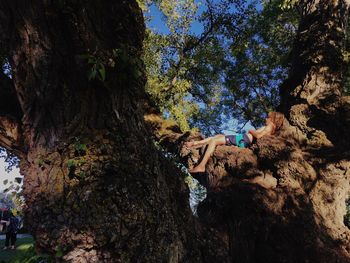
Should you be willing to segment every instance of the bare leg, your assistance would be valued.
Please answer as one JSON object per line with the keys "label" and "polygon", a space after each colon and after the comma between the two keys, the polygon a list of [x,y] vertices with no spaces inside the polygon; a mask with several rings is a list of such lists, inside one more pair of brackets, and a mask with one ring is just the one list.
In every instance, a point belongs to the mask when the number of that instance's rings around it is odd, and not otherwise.
{"label": "bare leg", "polygon": [[214,152],[217,145],[225,145],[226,141],[225,140],[225,136],[223,135],[217,135],[215,136],[210,138],[208,145],[208,147],[203,157],[203,158],[199,164],[191,170],[189,171],[192,173],[204,172],[205,170],[206,163],[207,163],[210,157],[213,153]]}
{"label": "bare leg", "polygon": [[195,141],[185,142],[185,146],[188,147],[200,148],[201,147],[209,143],[211,139],[212,139],[216,136],[212,137],[209,137],[199,141]]}

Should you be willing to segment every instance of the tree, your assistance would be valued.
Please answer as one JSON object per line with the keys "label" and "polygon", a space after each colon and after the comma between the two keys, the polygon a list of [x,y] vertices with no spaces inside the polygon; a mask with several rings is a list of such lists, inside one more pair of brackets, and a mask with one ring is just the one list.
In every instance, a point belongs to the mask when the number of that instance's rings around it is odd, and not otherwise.
{"label": "tree", "polygon": [[[290,74],[281,87],[281,109],[288,119],[278,137],[264,137],[251,149],[238,150],[223,146],[218,148],[207,166],[207,176],[198,175],[198,179],[208,187],[207,199],[199,206],[198,213],[201,221],[221,231],[222,236],[227,242],[227,247],[232,261],[243,262],[349,262],[350,233],[344,222],[349,189],[349,161],[348,142],[345,137],[349,130],[349,97],[343,96],[342,77],[346,63],[344,59],[344,43],[349,6],[348,1],[300,1],[297,6],[301,17],[293,50]],[[184,138],[183,134],[174,135],[174,125],[168,124],[158,125],[157,135],[162,145],[173,151],[177,151],[183,162],[190,167],[199,159],[198,151],[190,151],[175,146]],[[147,121],[162,123],[160,119],[150,116]]]}
{"label": "tree", "polygon": [[[226,147],[219,148],[208,168],[209,175],[205,183],[209,188],[207,200],[198,208],[199,220],[192,216],[187,201],[188,192],[181,178],[179,169],[158,151],[143,119],[143,107],[149,103],[144,89],[145,75],[141,55],[144,26],[141,12],[135,1],[49,1],[30,3],[26,1],[0,1],[0,39],[3,55],[11,66],[11,78],[2,73],[0,91],[0,144],[19,156],[21,172],[25,175],[24,189],[27,205],[25,213],[38,248],[69,262],[272,262],[349,262],[349,230],[344,226],[345,202],[349,188],[348,173],[349,163],[344,138],[349,126],[350,105],[339,91],[343,60],[341,50],[349,4],[342,1],[301,1],[302,16],[294,49],[294,58],[290,75],[282,91],[282,108],[291,124],[286,124],[280,136],[260,139],[253,151],[248,149],[236,151]],[[191,162],[197,153],[181,148],[181,142],[189,138],[169,121],[164,122],[154,111],[146,119],[160,139],[160,143],[170,151],[179,152],[184,162]]]}
{"label": "tree", "polygon": [[0,145],[19,156],[21,172],[24,176],[25,215],[28,226],[36,241],[37,249],[55,256],[57,260],[71,262],[149,262],[182,260],[188,262],[198,262],[200,258],[220,258],[220,240],[212,243],[214,250],[209,250],[207,243],[216,238],[212,230],[205,231],[203,236],[195,232],[194,225],[187,199],[187,191],[181,178],[179,169],[157,151],[144,124],[142,106],[146,98],[144,68],[141,58],[142,46],[145,31],[142,14],[135,1],[40,1],[33,3],[19,0],[0,2],[0,39],[2,55],[9,63],[11,70],[10,77],[1,72]]}
{"label": "tree", "polygon": [[[219,133],[224,129],[233,128],[230,124],[233,118],[241,128],[249,121],[256,126],[260,125],[267,110],[275,109],[279,103],[278,86],[286,76],[288,64],[288,56],[296,29],[298,15],[294,8],[283,7],[283,1],[279,0],[269,1],[250,1],[233,0],[207,1],[181,0],[175,1],[161,0],[156,2],[169,29],[169,33],[161,33],[149,28],[146,35],[144,60],[146,64],[146,72],[148,80],[146,89],[155,103],[163,114],[175,120],[184,133],[194,127],[200,128],[201,132],[207,135]],[[193,32],[190,28],[193,23],[202,25],[202,32]],[[146,19],[153,15],[147,11]]]}
{"label": "tree", "polygon": [[[298,8],[301,12],[301,19],[294,45],[292,67],[288,78],[281,88],[282,98],[282,108],[292,126],[281,135],[284,140],[265,138],[266,142],[259,142],[256,149],[260,164],[267,173],[271,172],[276,181],[276,190],[256,189],[248,200],[258,201],[263,206],[251,205],[257,210],[249,210],[256,227],[252,230],[248,228],[247,220],[241,224],[241,229],[235,230],[233,238],[247,245],[245,249],[254,251],[262,258],[270,258],[270,262],[280,262],[284,260],[288,262],[349,262],[349,229],[344,225],[345,205],[349,188],[347,170],[350,164],[348,158],[344,137],[348,130],[348,99],[342,96],[341,80],[344,69],[343,47],[349,3],[345,1],[300,1]],[[251,240],[246,238],[247,232],[253,235],[258,241],[254,244]],[[246,216],[246,212],[237,213]],[[269,243],[274,245],[261,245]],[[261,190],[264,194],[261,198]],[[289,244],[288,248],[283,246]]]}

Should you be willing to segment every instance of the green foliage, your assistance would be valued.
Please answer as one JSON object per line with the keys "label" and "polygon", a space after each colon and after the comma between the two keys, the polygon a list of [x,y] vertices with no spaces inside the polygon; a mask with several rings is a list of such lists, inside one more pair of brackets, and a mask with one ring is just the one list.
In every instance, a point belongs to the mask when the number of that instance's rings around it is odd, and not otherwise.
{"label": "green foliage", "polygon": [[97,79],[104,83],[107,79],[107,73],[109,78],[118,77],[116,78],[122,82],[130,82],[135,79],[138,79],[143,76],[144,69],[144,65],[140,55],[140,51],[135,48],[122,43],[116,47],[109,50],[105,50],[101,51],[97,50],[93,52],[86,54],[79,55],[79,58],[85,61],[89,67],[88,74],[88,79],[93,80]]}
{"label": "green foliage", "polygon": [[143,12],[147,12],[149,4],[150,4],[154,1],[150,0],[136,0],[140,8],[141,8]]}
{"label": "green foliage", "polygon": [[144,67],[143,62],[139,55],[137,51],[131,47],[123,45],[120,46],[120,47],[112,50],[112,55],[113,59],[110,59],[110,63],[112,67],[116,67],[120,77],[130,81],[134,79],[138,79],[139,78],[143,75]]}
{"label": "green foliage", "polygon": [[282,80],[286,77],[288,68],[289,56],[295,33],[298,21],[298,16],[295,9],[282,9],[283,0],[276,0],[272,1],[262,1],[263,8],[260,12],[256,7],[259,4],[236,7],[243,9],[237,14],[222,14],[222,16],[230,17],[233,21],[235,17],[237,22],[220,25],[219,36],[227,38],[227,42],[230,43],[228,51],[231,57],[230,64],[226,73],[226,81],[225,85],[228,91],[224,99],[232,102],[231,105],[225,105],[225,113],[231,116],[242,123],[249,119],[256,126],[261,125],[262,119],[267,112],[275,108],[279,103],[279,92],[278,87]]}
{"label": "green foliage", "polygon": [[[4,180],[3,183],[7,188],[2,191],[4,192],[0,194],[0,206],[7,207],[11,209],[15,214],[22,214],[22,212],[24,204],[24,199],[22,189],[22,183],[23,177],[18,176],[9,181],[8,179]],[[16,163],[17,161],[17,157],[14,156],[15,160]],[[15,164],[11,163],[9,164],[18,166],[15,162]],[[13,159],[9,161],[11,162],[15,161]]]}
{"label": "green foliage", "polygon": [[85,155],[87,151],[87,147],[86,144],[80,142],[79,138],[75,138],[74,148],[75,150],[75,154],[79,156],[81,156]]}
{"label": "green foliage", "polygon": [[148,81],[146,86],[146,90],[165,115],[177,121],[181,129],[184,131],[190,130],[190,128],[188,120],[198,111],[198,107],[188,99],[189,92],[192,88],[192,81],[186,77],[187,65],[192,62],[185,57],[182,53],[186,46],[190,33],[190,26],[193,21],[198,8],[198,3],[193,0],[172,1],[166,0],[161,1],[156,1],[156,4],[163,15],[165,22],[170,33],[166,35],[155,32],[149,29],[146,33],[146,38],[144,44],[144,60],[146,67]]}
{"label": "green foliage", "polygon": [[84,171],[80,171],[78,175],[81,179],[84,179],[86,177],[86,173]]}
{"label": "green foliage", "polygon": [[0,207],[5,207],[11,210],[14,215],[18,215],[22,216],[23,214],[24,199],[23,196],[21,189],[16,190],[18,191],[14,191],[8,194],[9,190],[2,193],[0,193]]}
{"label": "green foliage", "polygon": [[344,216],[344,223],[349,229],[350,227],[350,199],[349,197],[346,201],[346,214]]}
{"label": "green foliage", "polygon": [[80,58],[85,59],[86,59],[88,64],[90,65],[90,69],[88,74],[88,78],[89,80],[93,80],[97,78],[102,81],[105,81],[106,77],[106,71],[104,63],[101,57],[100,57],[95,54],[84,54],[86,55],[81,55]]}
{"label": "green foliage", "polygon": [[[27,262],[27,260],[35,255],[35,252],[33,248],[33,238],[31,237],[23,237],[25,238],[18,237],[16,243],[16,249],[15,251],[11,250],[0,250],[0,263],[5,263],[3,262],[12,263],[20,263]],[[0,241],[0,248],[4,247],[5,240],[3,239],[1,240]],[[39,261],[35,261],[33,262],[37,262]],[[44,262],[46,261],[41,261]]]}
{"label": "green foliage", "polygon": [[299,1],[297,0],[285,0],[281,1],[281,2],[279,6],[282,10],[287,10],[291,9],[297,5]]}
{"label": "green foliage", "polygon": [[44,164],[44,160],[40,158],[40,159],[37,160],[37,163],[39,167],[43,166]]}
{"label": "green foliage", "polygon": [[69,159],[67,163],[68,169],[71,170],[75,168],[76,166],[76,164],[74,160],[70,159]]}
{"label": "green foliage", "polygon": [[9,261],[9,263],[50,263],[55,261],[48,255],[46,254],[37,254],[33,245],[32,245],[23,252],[19,254],[14,258]]}
{"label": "green foliage", "polygon": [[86,153],[87,149],[87,148],[86,144],[76,143],[75,146],[76,153],[77,151],[79,155],[84,155]]}
{"label": "green foliage", "polygon": [[[153,2],[162,14],[169,33],[160,33],[151,29],[147,30],[144,45],[144,58],[148,80],[146,89],[153,100],[166,117],[176,120],[183,131],[198,127],[206,134],[218,133],[222,129],[227,128],[226,122],[233,119],[242,124],[249,120],[255,125],[259,125],[267,111],[274,109],[279,104],[279,97],[278,86],[286,76],[288,65],[289,54],[299,18],[295,8],[286,4],[285,0],[259,1],[224,0],[216,1],[214,5],[208,5],[209,1],[204,2],[196,0],[161,0]],[[201,24],[203,30],[202,34],[196,34],[191,31],[192,23]],[[147,22],[151,20],[152,15],[147,8],[152,1],[144,2]]]}
{"label": "green foliage", "polygon": [[57,246],[56,249],[55,257],[58,258],[62,258],[67,252],[67,247],[63,246]]}

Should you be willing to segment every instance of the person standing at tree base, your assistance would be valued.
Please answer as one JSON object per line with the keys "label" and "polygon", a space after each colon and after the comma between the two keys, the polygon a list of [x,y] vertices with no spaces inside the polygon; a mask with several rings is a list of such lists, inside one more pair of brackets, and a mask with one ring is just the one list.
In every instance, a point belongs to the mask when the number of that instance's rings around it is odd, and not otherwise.
{"label": "person standing at tree base", "polygon": [[14,249],[16,248],[15,245],[17,238],[17,234],[19,227],[19,222],[18,218],[14,216],[12,212],[11,212],[7,227],[6,236],[5,245],[3,249],[7,249],[9,248]]}

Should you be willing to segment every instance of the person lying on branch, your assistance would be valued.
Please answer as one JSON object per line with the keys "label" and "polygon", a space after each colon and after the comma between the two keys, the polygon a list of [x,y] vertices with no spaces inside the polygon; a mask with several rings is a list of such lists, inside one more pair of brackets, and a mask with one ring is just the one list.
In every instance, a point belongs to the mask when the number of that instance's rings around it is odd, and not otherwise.
{"label": "person lying on branch", "polygon": [[189,148],[193,147],[198,148],[208,145],[205,153],[200,163],[188,172],[192,173],[200,173],[205,171],[205,167],[210,157],[213,153],[217,145],[225,145],[229,146],[233,145],[242,148],[248,147],[252,144],[258,139],[264,136],[269,135],[274,135],[282,126],[284,119],[284,114],[277,112],[270,112],[267,117],[265,121],[265,126],[262,127],[256,130],[249,130],[247,134],[225,135],[220,134],[212,137],[209,137],[199,141],[194,141],[186,142],[185,146]]}

